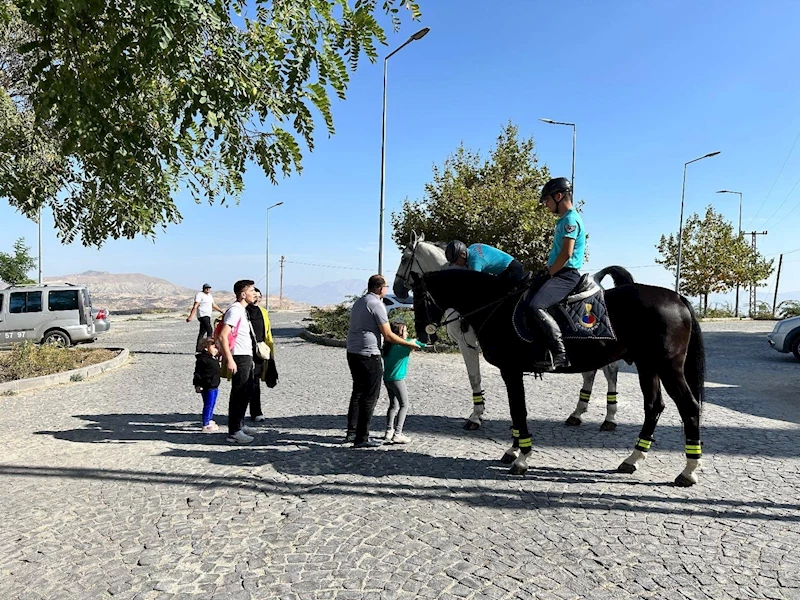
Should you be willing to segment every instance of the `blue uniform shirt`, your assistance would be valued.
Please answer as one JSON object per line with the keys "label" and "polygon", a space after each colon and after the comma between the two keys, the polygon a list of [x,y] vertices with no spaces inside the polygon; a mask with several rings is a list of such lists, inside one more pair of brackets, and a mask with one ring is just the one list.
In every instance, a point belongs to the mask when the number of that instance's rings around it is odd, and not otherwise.
{"label": "blue uniform shirt", "polygon": [[561,251],[563,243],[563,238],[570,238],[575,240],[575,245],[572,255],[563,267],[578,269],[582,268],[584,260],[585,244],[585,228],[581,217],[575,209],[570,209],[563,215],[559,219],[556,224],[554,238],[548,261],[548,266],[551,266],[556,260]]}
{"label": "blue uniform shirt", "polygon": [[498,249],[488,245],[479,243],[468,246],[467,255],[467,265],[471,270],[486,272],[494,275],[498,275],[504,271],[509,265],[514,257]]}

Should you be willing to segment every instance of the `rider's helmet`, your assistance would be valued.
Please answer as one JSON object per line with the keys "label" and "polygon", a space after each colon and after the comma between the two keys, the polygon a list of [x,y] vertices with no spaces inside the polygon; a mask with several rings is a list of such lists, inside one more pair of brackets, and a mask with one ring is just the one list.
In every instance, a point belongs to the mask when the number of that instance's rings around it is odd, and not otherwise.
{"label": "rider's helmet", "polygon": [[465,243],[459,240],[452,240],[447,246],[445,252],[446,258],[449,264],[455,264],[455,263],[459,257],[466,257],[467,253],[467,247]]}
{"label": "rider's helmet", "polygon": [[571,196],[572,188],[570,181],[566,178],[560,177],[549,180],[543,187],[541,192],[540,201],[544,201],[545,198],[556,193],[569,193]]}

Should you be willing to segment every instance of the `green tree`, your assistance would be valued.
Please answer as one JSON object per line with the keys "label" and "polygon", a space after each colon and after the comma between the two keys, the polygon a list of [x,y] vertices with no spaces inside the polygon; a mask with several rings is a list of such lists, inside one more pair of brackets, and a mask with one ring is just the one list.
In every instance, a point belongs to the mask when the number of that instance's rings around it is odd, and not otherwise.
{"label": "green tree", "polygon": [[[709,205],[703,218],[696,213],[687,219],[683,229],[681,255],[681,269],[680,292],[689,296],[699,296],[702,301],[702,314],[706,316],[709,293],[726,293],[738,284],[763,286],[773,270],[773,260],[766,260],[748,244],[744,237],[734,234],[733,226]],[[657,247],[660,256],[655,260],[674,274],[677,266],[677,235],[667,237],[662,235]]]}
{"label": "green tree", "polygon": [[246,2],[242,0],[0,0],[0,12],[7,25],[3,50],[18,69],[4,69],[0,102],[1,151],[0,195],[32,219],[42,203],[51,207],[61,239],[67,243],[77,237],[86,245],[101,245],[107,238],[153,236],[157,230],[182,219],[171,197],[186,188],[196,201],[225,202],[239,200],[246,167],[254,162],[272,181],[301,169],[301,141],[312,151],[317,114],[329,135],[334,133],[330,93],[344,100],[350,74],[364,55],[373,62],[386,35],[378,19],[387,14],[396,30],[404,7],[415,20],[421,14],[414,0],[291,0]]}
{"label": "green tree", "polygon": [[14,243],[12,255],[4,252],[0,252],[0,280],[10,285],[15,285],[34,282],[26,274],[36,266],[35,258],[30,255],[30,248],[24,244],[24,238],[20,238]]}
{"label": "green tree", "polygon": [[502,130],[486,159],[462,145],[439,166],[434,166],[432,181],[426,184],[423,199],[413,201],[406,199],[399,213],[392,213],[393,239],[401,249],[407,243],[412,231],[425,235],[427,239],[445,241],[460,239],[468,244],[481,242],[493,245],[509,253],[529,269],[538,269],[545,265],[552,239],[555,217],[538,202],[543,184],[550,178],[548,169],[539,165],[533,138],[519,139],[518,127],[509,122]]}

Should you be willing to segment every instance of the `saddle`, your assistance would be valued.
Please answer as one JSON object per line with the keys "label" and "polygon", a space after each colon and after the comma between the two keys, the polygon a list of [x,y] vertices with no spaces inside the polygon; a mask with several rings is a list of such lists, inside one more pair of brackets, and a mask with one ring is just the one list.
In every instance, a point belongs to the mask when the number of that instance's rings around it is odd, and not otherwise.
{"label": "saddle", "polygon": [[[562,301],[547,310],[559,324],[564,340],[617,340],[607,312],[603,288],[588,274],[584,274],[568,296]],[[528,343],[536,344],[539,336],[536,326],[529,322],[530,311],[529,302],[540,286],[533,286],[521,295],[512,314],[513,326],[519,338]]]}

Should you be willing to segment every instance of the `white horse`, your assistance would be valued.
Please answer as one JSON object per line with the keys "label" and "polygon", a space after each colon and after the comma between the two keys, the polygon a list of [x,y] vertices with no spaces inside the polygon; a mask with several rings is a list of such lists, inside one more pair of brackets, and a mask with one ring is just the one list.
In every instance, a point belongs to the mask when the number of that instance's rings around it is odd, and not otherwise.
{"label": "white horse", "polygon": [[[472,391],[473,408],[464,426],[465,429],[474,430],[479,428],[485,416],[485,398],[481,380],[478,339],[473,328],[463,321],[454,309],[446,309],[444,315],[448,336],[457,344],[465,362]],[[419,276],[449,266],[442,244],[426,242],[423,235],[412,234],[410,242],[404,250],[396,274],[393,290],[397,298],[407,298],[412,286],[410,274],[415,273]],[[601,425],[601,431],[612,431],[616,428],[618,363],[613,363],[602,368],[608,384],[605,421]],[[587,410],[596,374],[596,371],[582,373],[583,383],[576,408],[566,421],[566,425],[579,426],[582,421],[582,416]]]}

